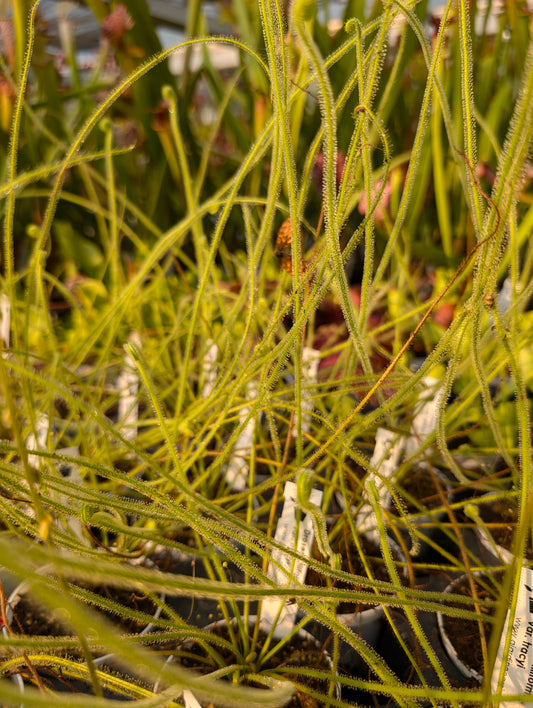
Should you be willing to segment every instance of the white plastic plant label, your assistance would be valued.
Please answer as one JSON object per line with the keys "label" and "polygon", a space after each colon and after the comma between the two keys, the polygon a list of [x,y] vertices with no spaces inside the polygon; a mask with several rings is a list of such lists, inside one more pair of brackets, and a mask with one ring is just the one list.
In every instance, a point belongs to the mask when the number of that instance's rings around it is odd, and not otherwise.
{"label": "white plastic plant label", "polygon": [[416,453],[420,446],[435,430],[437,426],[438,416],[444,393],[441,381],[431,376],[426,376],[421,379],[427,390],[421,395],[416,405],[413,419],[411,427],[411,434],[406,443],[406,454],[410,456]]}
{"label": "white plastic plant label", "polygon": [[499,316],[505,315],[511,305],[513,292],[511,277],[507,277],[504,282],[501,288],[496,297],[496,305]]}
{"label": "white plastic plant label", "polygon": [[[38,412],[35,427],[35,433],[30,433],[26,442],[27,451],[42,451],[46,450],[49,430],[49,420],[48,416]],[[32,467],[39,469],[41,457],[30,453],[28,456],[28,464]]]}
{"label": "white plastic plant label", "polygon": [[[314,539],[314,529],[311,517],[306,515],[301,518],[298,527],[298,538],[296,542],[296,529],[297,487],[294,482],[287,482],[284,491],[284,503],[281,517],[278,522],[275,534],[275,540],[291,549],[296,550],[301,557],[309,557]],[[294,626],[298,608],[296,603],[287,604],[285,599],[264,599],[262,606],[260,625],[266,631],[270,631],[274,625],[274,637],[283,638],[291,631]],[[289,555],[277,550],[273,550],[272,555],[273,561],[268,564],[267,574],[277,585],[286,586],[304,583],[307,571],[307,563],[301,559],[296,560]],[[319,506],[322,500],[322,491],[313,488],[308,499],[310,503]]]}
{"label": "white plastic plant label", "polygon": [[[62,460],[57,462],[55,466],[61,477],[69,482],[80,486],[83,484],[78,465],[66,460]],[[68,517],[66,524],[73,534],[87,546],[88,542],[84,537],[81,522],[76,516],[73,515]],[[78,458],[80,454],[79,446],[73,444],[73,446],[62,448],[56,450],[57,455],[73,458]],[[72,507],[72,500],[70,496],[63,494],[58,494],[58,499],[62,504],[68,507]]]}
{"label": "white plastic plant label", "polygon": [[[62,477],[72,483],[80,485],[82,484],[82,479],[77,465],[68,461],[60,460],[56,467]],[[75,445],[66,447],[56,450],[57,455],[74,458],[78,458],[80,454],[78,445]]]}
{"label": "white plastic plant label", "polygon": [[[405,438],[393,432],[383,428],[378,428],[376,432],[375,447],[369,464],[379,474],[373,477],[382,506],[388,506],[390,495],[386,481],[391,479],[399,466],[405,442]],[[358,528],[362,533],[369,533],[377,529],[372,508],[368,503],[367,513],[361,512]]]}
{"label": "white plastic plant label", "polygon": [[0,339],[2,340],[4,348],[8,349],[10,345],[10,316],[11,306],[9,298],[6,294],[0,294]]}
{"label": "white plastic plant label", "polygon": [[[517,708],[521,706],[533,706],[533,570],[523,566],[520,577],[517,605],[511,632],[511,640],[504,670],[504,677],[501,694],[525,694],[532,697],[532,701],[511,701],[498,703],[503,708]],[[509,623],[509,612],[505,623],[492,676],[491,685],[492,691],[496,692],[504,659],[503,654]]]}
{"label": "white plastic plant label", "polygon": [[[248,480],[248,463],[246,458],[249,457],[252,448],[255,425],[255,418],[250,418],[238,437],[234,448],[233,455],[226,469],[225,474],[226,481],[233,490],[238,492],[242,491],[246,488]],[[254,383],[250,382],[247,386],[247,397],[249,401],[253,401],[257,396],[258,391]],[[246,406],[242,408],[240,415],[241,424],[250,414],[251,406]]]}
{"label": "white plastic plant label", "polygon": [[405,442],[403,437],[393,432],[383,428],[378,428],[376,432],[375,446],[372,457],[370,461],[372,468],[379,472],[379,477],[375,482],[379,494],[384,486],[385,488],[385,481],[392,478],[399,465]]}
{"label": "white plastic plant label", "polygon": [[218,374],[218,370],[216,363],[218,357],[219,351],[218,345],[212,340],[208,338],[207,343],[207,350],[203,362],[203,379],[202,398],[207,398],[212,393]]}
{"label": "white plastic plant label", "polygon": [[[137,437],[138,412],[139,375],[133,358],[128,351],[124,357],[122,370],[117,379],[117,388],[119,392],[118,411],[118,418],[120,425],[120,431],[124,438],[132,443]],[[139,349],[141,345],[140,335],[134,331],[130,336],[128,342]]]}
{"label": "white plastic plant label", "polygon": [[[301,405],[301,427],[303,433],[309,433],[311,429],[311,420],[313,408],[313,402],[312,397],[314,385],[317,383],[320,358],[320,351],[309,347],[304,347],[302,353],[303,379],[304,387],[306,388]],[[297,425],[292,430],[293,437],[297,437]]]}
{"label": "white plastic plant label", "polygon": [[201,705],[190,690],[186,689],[183,692],[183,697],[185,708],[202,708]]}

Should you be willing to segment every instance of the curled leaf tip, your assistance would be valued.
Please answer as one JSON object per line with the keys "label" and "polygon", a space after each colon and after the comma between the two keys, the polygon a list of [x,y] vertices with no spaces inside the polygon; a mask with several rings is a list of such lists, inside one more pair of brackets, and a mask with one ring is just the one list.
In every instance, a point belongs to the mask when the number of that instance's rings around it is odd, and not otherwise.
{"label": "curled leaf tip", "polygon": [[466,516],[475,521],[478,521],[480,517],[478,508],[476,505],[472,504],[466,504],[464,508],[464,512]]}
{"label": "curled leaf tip", "polygon": [[306,504],[309,500],[313,488],[314,478],[314,474],[312,470],[307,469],[303,469],[298,473],[297,480],[297,499],[300,504]]}
{"label": "curled leaf tip", "polygon": [[113,128],[111,120],[109,118],[105,118],[100,121],[100,122],[99,126],[101,131],[105,133],[109,133],[112,132],[112,128]]}
{"label": "curled leaf tip", "polygon": [[173,88],[169,85],[164,85],[161,91],[163,99],[170,102],[174,100],[175,98],[175,93]]}
{"label": "curled leaf tip", "polygon": [[346,21],[344,27],[345,31],[349,34],[353,34],[357,31],[360,30],[361,25],[360,21],[356,18],[350,18],[350,19]]}

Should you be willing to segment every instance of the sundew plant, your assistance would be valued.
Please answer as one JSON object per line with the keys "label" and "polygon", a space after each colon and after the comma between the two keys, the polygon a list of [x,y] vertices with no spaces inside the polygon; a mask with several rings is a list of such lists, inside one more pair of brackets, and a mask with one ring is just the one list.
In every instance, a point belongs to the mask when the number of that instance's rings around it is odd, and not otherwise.
{"label": "sundew plant", "polygon": [[[88,69],[78,59],[68,3],[57,3],[61,55],[51,57],[37,2],[4,2],[0,88],[2,252],[0,322],[0,522],[1,607],[0,694],[5,706],[45,706],[105,707],[125,698],[143,707],[184,705],[184,689],[206,706],[283,706],[292,695],[306,695],[313,705],[501,705],[504,671],[491,681],[499,645],[508,654],[512,636],[503,630],[506,612],[515,613],[524,551],[531,538],[532,247],[533,12],[526,2],[477,4],[452,0],[433,13],[423,0],[348,1],[337,24],[329,2],[264,0],[221,4],[232,35],[208,36],[200,2],[187,3],[187,41],[162,50],[145,2],[86,2],[103,29],[98,53]],[[449,603],[443,588],[453,576],[491,571],[491,564],[472,540],[481,523],[477,498],[488,491],[517,502],[511,558],[489,599],[460,597]],[[449,673],[440,641],[425,628],[438,611],[477,623],[490,606],[492,631],[482,636],[483,682],[469,682]],[[315,629],[329,665],[270,669],[268,663],[300,629]],[[398,647],[392,658],[341,617],[340,603],[381,608],[383,625]],[[8,600],[9,589],[20,580],[61,624],[61,630],[28,632]],[[295,537],[306,522],[315,540],[308,552],[275,534],[289,483],[295,483]],[[166,659],[183,640],[197,640],[212,661],[206,675]],[[413,470],[440,481],[432,499],[418,499],[406,481]],[[49,672],[87,685],[88,694],[54,691]],[[273,597],[280,607],[263,646],[258,630]],[[377,576],[363,542],[365,533],[376,539],[382,575]],[[216,47],[233,50],[236,64],[229,72],[216,66]],[[294,606],[294,627],[281,637],[275,626]],[[134,633],[116,620],[151,623],[151,632]],[[185,58],[179,76],[170,73],[168,61],[176,50]],[[229,625],[224,639],[204,628],[215,620]],[[94,586],[106,584],[112,591],[100,596]],[[347,651],[358,659],[346,667]]]}

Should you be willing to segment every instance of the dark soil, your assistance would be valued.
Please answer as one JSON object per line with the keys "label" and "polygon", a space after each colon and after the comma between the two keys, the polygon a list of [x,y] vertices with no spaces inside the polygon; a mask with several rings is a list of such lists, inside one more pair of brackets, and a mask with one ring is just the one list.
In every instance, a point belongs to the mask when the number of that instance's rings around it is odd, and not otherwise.
{"label": "dark soil", "polygon": [[[365,557],[371,569],[373,579],[383,581],[390,582],[390,576],[381,552],[381,548],[378,542],[367,536],[361,536],[360,541]],[[367,576],[365,569],[358,551],[355,545],[351,540],[343,538],[338,547],[338,551],[342,556],[342,570],[357,575]],[[398,556],[393,549],[392,553],[394,559],[400,560]]]}
{"label": "dark soil", "polygon": [[[445,630],[457,653],[458,657],[464,665],[473,670],[482,676],[484,671],[484,667],[480,626],[477,620],[465,619],[443,615],[443,622]],[[495,590],[490,579],[484,579],[482,583],[478,578],[473,578],[478,600],[495,600]],[[481,605],[479,608],[482,631],[488,645],[493,625],[489,619],[483,619],[483,617],[492,617],[496,609],[495,605],[491,607]],[[453,593],[469,597],[473,597],[469,581],[466,577],[459,579],[453,588]],[[451,603],[451,606],[464,609],[468,606],[460,603]],[[496,573],[494,577],[497,581],[501,581],[502,573]],[[474,611],[474,606],[469,604],[468,609]]]}
{"label": "dark soil", "polygon": [[[507,499],[501,499],[488,503],[484,503],[480,499],[479,508],[479,513],[495,541],[500,546],[511,551],[514,537],[519,517],[519,509],[518,500],[514,497]],[[531,535],[529,533],[526,546],[525,553],[528,560],[533,561],[533,547]]]}
{"label": "dark soil", "polygon": [[193,552],[197,550],[197,540],[193,530],[189,527],[177,529],[165,535],[170,540],[182,545],[183,547],[182,551],[188,551]]}
{"label": "dark soil", "polygon": [[[72,627],[59,608],[51,610],[41,605],[29,592],[22,594],[13,610],[14,618],[11,625],[13,630],[27,635],[52,636],[62,636],[72,634]],[[86,588],[98,595],[131,609],[142,612],[150,617],[155,613],[157,606],[149,597],[138,594],[134,591],[124,590],[103,586],[95,586]],[[133,633],[141,631],[146,625],[146,621],[138,621],[123,617],[116,613],[100,608],[96,608],[127,633]]]}
{"label": "dark soil", "polygon": [[[366,560],[371,570],[373,580],[391,582],[389,574],[378,542],[367,536],[361,536],[360,540]],[[342,537],[334,552],[340,553],[342,558],[341,569],[346,572],[364,577],[368,577],[357,548],[347,537]],[[373,603],[359,603],[347,601],[339,604],[337,608],[337,614],[347,614],[375,607]],[[323,587],[327,586],[326,577],[311,568],[307,572],[306,584]],[[352,590],[364,590],[358,583],[339,582],[333,581],[332,585],[338,588]],[[401,560],[393,547],[392,555],[395,560]],[[398,569],[401,578],[402,570]]]}
{"label": "dark soil", "polygon": [[[158,546],[149,554],[149,560],[161,571],[166,573],[181,574],[187,574],[194,576],[199,573],[203,573],[203,564],[200,558],[195,557],[193,549],[188,555],[186,552],[181,552],[173,548]],[[205,577],[204,573],[201,577]]]}
{"label": "dark soil", "polygon": [[[312,639],[297,635],[286,644],[265,664],[261,664],[259,659],[249,661],[242,672],[245,678],[246,673],[260,673],[277,678],[284,677],[319,693],[327,694],[329,684],[327,680],[304,676],[299,676],[296,672],[299,667],[331,673],[332,669],[327,655]],[[204,674],[210,673],[219,667],[212,657],[206,654],[202,647],[195,642],[185,641],[171,654],[181,665]],[[324,704],[309,695],[306,691],[298,688],[290,702],[286,704],[286,708],[319,708]],[[243,665],[242,654],[217,645],[216,651],[223,666],[234,664]],[[231,641],[225,622],[213,625],[213,633],[227,641]],[[267,635],[260,630],[255,654],[259,657],[261,648]],[[250,681],[247,685],[262,687]]]}
{"label": "dark soil", "polygon": [[[145,595],[136,591],[124,589],[119,589],[103,585],[97,586],[88,586],[86,589],[107,600],[109,600],[131,610],[145,614],[149,618],[153,616],[156,611],[158,606],[152,599]],[[143,630],[149,619],[137,620],[122,616],[117,612],[98,607],[94,607],[115,624],[119,625],[122,630],[127,633],[137,633]]]}
{"label": "dark soil", "polygon": [[11,624],[12,630],[19,633],[28,635],[53,636],[61,636],[71,634],[71,629],[67,620],[63,618],[60,609],[50,610],[37,603],[28,593],[22,594],[13,611],[14,618]]}
{"label": "dark soil", "polygon": [[[436,477],[435,473],[428,469],[417,469],[408,474],[401,482],[401,486],[406,493],[405,507],[405,511],[410,514],[420,513],[420,507],[429,510],[441,507],[443,503],[442,495],[448,493],[444,485],[444,481]],[[410,499],[418,500],[419,506],[411,502]]]}

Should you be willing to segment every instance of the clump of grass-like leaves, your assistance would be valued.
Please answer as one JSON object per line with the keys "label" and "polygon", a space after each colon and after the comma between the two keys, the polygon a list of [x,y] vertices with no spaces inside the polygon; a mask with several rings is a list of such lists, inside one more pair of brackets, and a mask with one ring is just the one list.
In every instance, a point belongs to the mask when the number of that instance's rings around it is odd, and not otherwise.
{"label": "clump of grass-like leaves", "polygon": [[[400,705],[491,704],[490,678],[506,607],[497,610],[486,656],[485,682],[477,689],[455,690],[421,624],[419,612],[442,610],[445,593],[417,587],[415,575],[471,573],[487,567],[464,540],[471,523],[464,511],[476,491],[512,490],[520,507],[514,549],[520,555],[530,532],[531,460],[530,409],[532,218],[529,153],[533,129],[533,46],[528,12],[506,6],[493,29],[473,3],[449,1],[438,22],[426,23],[426,3],[395,0],[366,13],[363,2],[348,2],[342,27],[333,29],[310,0],[285,3],[233,3],[241,37],[217,40],[239,49],[240,69],[228,78],[209,63],[176,79],[165,66],[172,49],[160,50],[134,3],[123,4],[123,34],[114,47],[117,73],[80,78],[74,52],[69,53],[70,83],[55,82],[47,100],[42,97],[42,48],[36,26],[38,4],[13,3],[14,53],[3,59],[2,127],[4,131],[2,316],[4,348],[0,362],[1,427],[0,496],[0,565],[31,584],[32,593],[48,608],[62,608],[69,624],[65,636],[24,636],[12,621],[1,640],[1,692],[5,705],[20,705],[19,687],[7,678],[24,672],[33,686],[25,689],[24,706],[43,706],[41,666],[89,682],[95,697],[83,697],[83,706],[104,706],[106,689],[145,706],[178,705],[185,687],[207,705],[284,705],[294,684],[263,674],[256,634],[248,635],[248,621],[272,595],[299,606],[297,629],[314,621],[329,631],[332,671],[311,667],[301,672],[327,681],[322,702],[339,706],[334,683]],[[340,602],[380,605],[409,667],[410,684],[336,614]],[[74,582],[89,581],[149,597],[160,609],[148,634],[128,635],[98,611],[99,601]],[[439,564],[416,560],[416,549],[426,538],[418,517],[429,509],[406,491],[404,476],[419,464],[447,471],[448,489],[438,491],[432,507],[441,536]],[[407,439],[431,374],[439,402],[434,428],[408,445],[391,480],[370,461],[378,427]],[[273,538],[286,482],[299,480],[298,519],[311,515],[317,546],[309,559]],[[218,666],[214,676],[200,676],[161,657],[170,642],[197,639]],[[306,561],[323,585],[277,585],[267,571],[274,552],[284,550],[294,562]],[[216,617],[227,621],[238,664],[227,668],[217,652],[225,642],[198,627],[194,604],[205,602]],[[373,516],[388,580],[374,578],[360,545],[362,519]],[[191,574],[135,564],[131,559],[167,549],[199,564]],[[371,670],[355,675],[341,674],[342,646],[350,645]],[[337,554],[347,538],[359,551],[366,572],[354,575]],[[434,673],[429,683],[413,649],[401,638],[399,612]],[[501,585],[516,606],[518,562],[508,568]],[[444,608],[452,616],[477,618],[473,601]],[[405,547],[399,565],[390,552],[390,533]],[[189,28],[198,27],[200,3],[189,3]],[[141,610],[111,606],[125,619],[139,619]],[[97,657],[112,652],[115,671],[100,667]],[[308,501],[311,487],[324,491],[321,508]],[[201,100],[211,108],[208,124],[197,121]],[[192,597],[191,611],[180,614],[174,602]],[[189,38],[182,47],[207,46],[207,37]],[[56,694],[54,705],[75,705],[78,700]],[[385,507],[382,491],[388,490],[397,507]],[[309,376],[309,359],[319,362],[317,378]],[[242,448],[243,432],[252,430],[250,443]],[[286,643],[270,637],[269,651]],[[171,687],[155,696],[154,683]],[[100,4],[88,3],[103,22]],[[240,682],[253,672],[254,687]]]}

